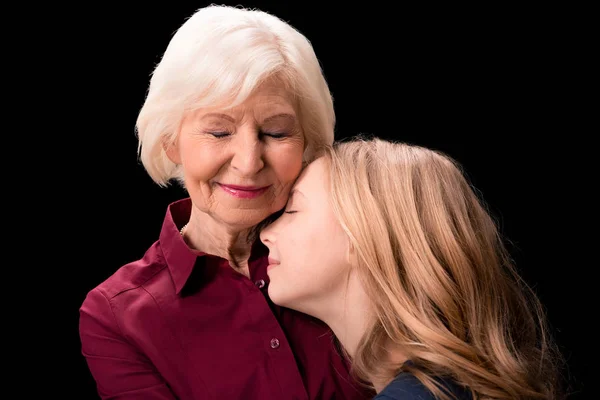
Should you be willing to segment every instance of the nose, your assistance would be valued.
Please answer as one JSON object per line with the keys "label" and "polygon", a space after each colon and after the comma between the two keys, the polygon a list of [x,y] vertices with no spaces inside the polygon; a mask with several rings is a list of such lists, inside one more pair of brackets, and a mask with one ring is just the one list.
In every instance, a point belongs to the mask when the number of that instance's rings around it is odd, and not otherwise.
{"label": "nose", "polygon": [[259,235],[261,241],[265,246],[269,247],[273,245],[275,239],[274,222],[262,229]]}
{"label": "nose", "polygon": [[242,177],[252,177],[264,168],[264,151],[263,144],[258,137],[256,130],[252,128],[247,128],[235,135],[235,145],[231,165]]}

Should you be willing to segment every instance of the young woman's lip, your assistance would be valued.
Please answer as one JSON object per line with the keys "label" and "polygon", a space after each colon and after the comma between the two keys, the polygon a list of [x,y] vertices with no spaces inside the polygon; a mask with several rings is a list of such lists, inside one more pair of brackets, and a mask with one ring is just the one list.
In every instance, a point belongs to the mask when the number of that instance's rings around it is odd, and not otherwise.
{"label": "young woman's lip", "polygon": [[277,260],[270,257],[269,256],[268,261],[269,265],[276,265],[281,263]]}

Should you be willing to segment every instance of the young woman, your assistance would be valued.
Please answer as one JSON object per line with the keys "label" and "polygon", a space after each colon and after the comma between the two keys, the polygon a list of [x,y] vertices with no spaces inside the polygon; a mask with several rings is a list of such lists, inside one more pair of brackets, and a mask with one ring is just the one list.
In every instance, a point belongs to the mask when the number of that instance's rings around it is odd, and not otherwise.
{"label": "young woman", "polygon": [[261,232],[261,240],[269,248],[268,291],[274,303],[312,315],[328,324],[353,362],[353,371],[378,392],[376,399],[551,399],[558,398],[556,362],[560,357],[550,339],[540,301],[517,275],[493,220],[461,171],[460,166],[446,155],[422,147],[379,140],[357,140],[336,145],[307,167],[295,184],[283,215]]}

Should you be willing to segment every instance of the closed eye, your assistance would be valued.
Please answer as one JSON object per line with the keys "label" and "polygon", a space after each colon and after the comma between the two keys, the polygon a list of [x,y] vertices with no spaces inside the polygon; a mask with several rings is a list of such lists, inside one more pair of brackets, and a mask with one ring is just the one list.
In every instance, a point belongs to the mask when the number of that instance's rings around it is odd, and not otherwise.
{"label": "closed eye", "polygon": [[298,211],[292,210],[288,210],[290,211],[285,211],[286,214],[293,214],[297,212]]}
{"label": "closed eye", "polygon": [[261,132],[261,135],[267,136],[272,138],[279,139],[286,137],[288,135],[285,133],[275,133]]}
{"label": "closed eye", "polygon": [[229,136],[231,134],[228,132],[208,132],[208,133],[216,138],[221,138]]}

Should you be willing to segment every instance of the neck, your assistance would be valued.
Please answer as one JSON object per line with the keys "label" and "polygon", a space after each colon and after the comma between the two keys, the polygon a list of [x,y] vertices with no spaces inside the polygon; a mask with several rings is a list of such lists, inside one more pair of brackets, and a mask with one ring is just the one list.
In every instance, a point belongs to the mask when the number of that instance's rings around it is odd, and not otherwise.
{"label": "neck", "polygon": [[227,225],[215,220],[209,215],[193,208],[190,219],[182,232],[187,244],[195,250],[208,254],[220,257],[229,261],[230,265],[235,269],[242,273],[248,275],[248,261],[250,256],[252,245],[248,240],[252,227],[234,227]]}
{"label": "neck", "polygon": [[310,313],[320,319],[330,327],[339,341],[351,358],[354,358],[358,345],[370,323],[372,314],[370,308],[370,302],[356,274],[352,271],[348,280],[339,279],[344,282],[340,284],[337,290],[333,290],[326,300],[318,300],[318,304],[311,308],[318,311]]}
{"label": "neck", "polygon": [[[356,274],[351,273],[346,289],[333,295],[326,301],[320,301],[319,307],[312,307],[321,311],[312,314],[323,321],[329,326],[348,354],[352,359],[355,357],[358,346],[374,316],[372,310],[370,301]],[[390,361],[401,365],[406,359],[400,351],[388,341],[385,346],[390,350],[386,353]],[[381,392],[393,378],[384,378],[373,376],[367,376],[377,393]],[[326,303],[329,307],[322,307]]]}

